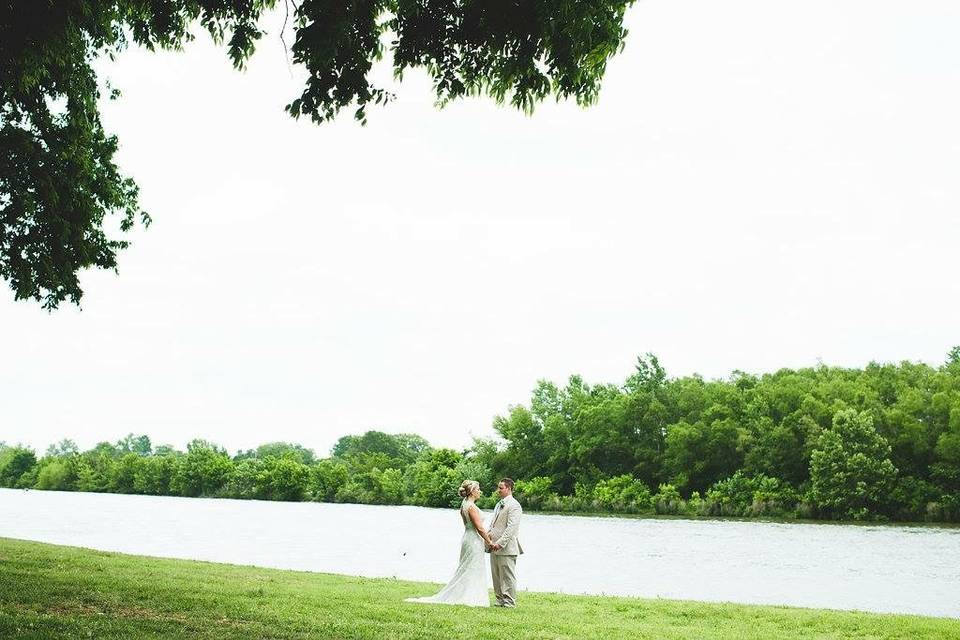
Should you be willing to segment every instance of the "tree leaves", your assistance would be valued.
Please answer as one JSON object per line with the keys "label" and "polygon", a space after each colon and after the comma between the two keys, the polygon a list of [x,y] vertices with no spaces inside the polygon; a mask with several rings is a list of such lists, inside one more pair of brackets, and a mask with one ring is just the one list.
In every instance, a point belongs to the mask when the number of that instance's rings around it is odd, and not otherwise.
{"label": "tree leaves", "polygon": [[[97,103],[101,93],[91,63],[100,55],[112,56],[130,42],[149,48],[179,49],[194,37],[190,27],[197,23],[218,43],[223,43],[234,66],[241,70],[265,32],[258,26],[263,13],[277,5],[276,0],[111,0],[60,0],[56,2],[24,0],[0,4],[0,276],[8,281],[17,299],[35,299],[51,310],[67,299],[78,304],[82,296],[77,274],[85,268],[116,269],[116,256],[129,242],[109,237],[104,227],[111,217],[119,216],[121,232],[130,232],[138,221],[148,227],[151,218],[140,208],[137,185],[113,163],[118,141],[103,130]],[[466,95],[485,95],[528,112],[549,95],[587,105],[595,102],[608,59],[622,49],[626,32],[622,26],[624,12],[633,0],[519,0],[497,1],[447,0],[302,0],[284,0],[294,11],[293,60],[308,72],[304,91],[285,108],[290,115],[324,123],[352,106],[355,119],[365,124],[368,106],[388,104],[394,95],[370,82],[371,65],[390,51],[396,78],[413,66],[430,73],[439,105]]]}

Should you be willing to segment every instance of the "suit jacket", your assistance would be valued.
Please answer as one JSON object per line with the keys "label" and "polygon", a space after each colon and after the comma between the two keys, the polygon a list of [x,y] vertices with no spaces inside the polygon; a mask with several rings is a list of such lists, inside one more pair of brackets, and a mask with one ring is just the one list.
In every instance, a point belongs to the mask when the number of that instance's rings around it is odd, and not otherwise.
{"label": "suit jacket", "polygon": [[514,497],[510,496],[503,499],[501,506],[495,509],[488,530],[489,535],[493,542],[502,546],[500,550],[490,552],[496,555],[514,556],[522,554],[523,550],[518,538],[520,521],[522,514],[522,507]]}

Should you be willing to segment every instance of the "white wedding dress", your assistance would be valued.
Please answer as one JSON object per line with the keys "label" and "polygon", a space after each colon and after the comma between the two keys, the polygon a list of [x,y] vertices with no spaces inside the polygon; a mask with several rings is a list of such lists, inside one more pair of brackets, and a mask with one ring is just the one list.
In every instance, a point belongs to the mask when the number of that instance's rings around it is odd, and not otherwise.
{"label": "white wedding dress", "polygon": [[460,508],[460,514],[463,520],[465,529],[461,542],[459,564],[451,580],[436,595],[424,597],[407,599],[408,602],[450,604],[458,604],[472,606],[490,606],[485,567],[485,545],[483,540],[478,534],[468,513],[471,503],[465,499]]}

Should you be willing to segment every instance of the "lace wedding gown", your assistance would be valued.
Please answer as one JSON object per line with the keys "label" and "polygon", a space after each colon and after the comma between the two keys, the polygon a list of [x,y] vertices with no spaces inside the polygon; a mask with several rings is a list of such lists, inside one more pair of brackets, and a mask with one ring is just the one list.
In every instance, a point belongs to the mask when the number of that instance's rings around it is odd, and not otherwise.
{"label": "lace wedding gown", "polygon": [[459,604],[473,606],[490,606],[486,577],[484,541],[478,534],[467,512],[470,505],[465,499],[460,508],[460,514],[463,520],[465,529],[461,542],[459,564],[453,576],[443,589],[433,596],[406,599],[409,602],[452,604]]}

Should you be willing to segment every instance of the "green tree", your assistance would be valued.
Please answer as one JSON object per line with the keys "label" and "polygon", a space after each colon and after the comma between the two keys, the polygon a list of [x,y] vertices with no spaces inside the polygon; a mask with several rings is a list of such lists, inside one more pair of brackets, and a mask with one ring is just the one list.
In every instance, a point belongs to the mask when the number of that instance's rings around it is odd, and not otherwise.
{"label": "green tree", "polygon": [[110,484],[110,491],[120,493],[136,493],[136,484],[135,479],[143,457],[137,453],[129,452],[121,456],[117,461],[113,468],[113,473]]}
{"label": "green tree", "polygon": [[149,456],[152,452],[152,445],[149,437],[145,435],[137,436],[131,433],[126,436],[117,442],[116,448],[119,453],[133,453],[142,456]]}
{"label": "green tree", "polygon": [[92,449],[84,452],[70,459],[75,468],[76,484],[76,490],[87,492],[109,492],[112,486],[118,457],[118,451],[113,445],[107,442],[100,442]]}
{"label": "green tree", "polygon": [[235,465],[225,489],[226,495],[232,498],[241,499],[258,499],[258,478],[263,461],[254,457],[235,460]]}
{"label": "green tree", "polygon": [[626,474],[599,481],[593,489],[594,500],[604,509],[629,512],[645,510],[651,506],[652,498],[648,487],[642,482],[627,474]]}
{"label": "green tree", "polygon": [[[958,520],[960,511],[960,361],[950,360],[938,368],[906,362],[895,365],[870,364],[863,369],[817,367],[753,376],[737,371],[726,380],[705,381],[697,375],[671,380],[650,355],[622,385],[590,384],[573,375],[563,389],[541,379],[533,390],[529,407],[514,407],[496,423],[505,440],[477,438],[465,452],[433,448],[420,436],[372,431],[339,439],[330,458],[303,466],[308,450],[293,443],[269,443],[229,460],[221,449],[200,440],[190,444],[186,456],[169,446],[158,446],[151,455],[134,454],[133,436],[80,453],[73,442],[63,440],[16,481],[16,485],[67,490],[131,491],[140,493],[210,495],[271,499],[304,499],[386,504],[410,503],[442,507],[457,502],[456,489],[464,479],[476,479],[487,493],[501,476],[518,479],[517,492],[531,507],[570,511],[643,511],[650,502],[659,513],[702,515],[800,515],[806,517],[835,517]],[[0,459],[8,460],[11,449],[0,444]],[[482,500],[491,507],[495,499],[488,493]],[[659,486],[657,495],[649,499],[650,486]]]}
{"label": "green tree", "polygon": [[652,501],[656,512],[662,514],[674,514],[679,513],[683,506],[683,501],[679,492],[675,486],[669,483],[659,484],[657,493],[653,496]]}
{"label": "green tree", "polygon": [[960,365],[960,344],[951,348],[947,355],[946,362],[947,365]]}
{"label": "green tree", "polygon": [[638,356],[635,371],[625,382],[624,387],[628,392],[645,391],[649,393],[655,393],[664,387],[667,381],[667,374],[656,355],[647,352],[646,356]]}
{"label": "green tree", "polygon": [[182,454],[173,450],[160,454],[156,454],[141,458],[134,469],[133,485],[135,493],[150,495],[169,495],[175,493],[171,489],[171,480],[178,465],[178,461]]}
{"label": "green tree", "polygon": [[233,470],[233,463],[224,449],[202,439],[196,439],[188,444],[186,455],[178,459],[178,463],[170,482],[170,491],[176,495],[192,497],[216,495],[227,482]]}
{"label": "green tree", "polygon": [[315,462],[315,455],[312,449],[306,448],[298,444],[282,442],[273,442],[258,446],[254,455],[258,458],[264,459],[269,457],[280,458],[291,454],[303,464],[310,465]]}
{"label": "green tree", "polygon": [[[420,436],[409,434],[389,434],[375,430],[371,430],[359,436],[351,435],[341,437],[334,446],[331,453],[334,458],[361,460],[370,457],[377,460],[386,460],[383,464],[393,467],[402,467],[414,461],[423,452],[429,449],[429,445],[425,439]],[[370,466],[362,462],[356,464]]]}
{"label": "green tree", "polygon": [[525,508],[534,510],[543,508],[548,501],[556,497],[556,493],[553,491],[551,478],[547,477],[536,477],[522,480],[517,480],[514,490],[515,496],[523,502]]}
{"label": "green tree", "polygon": [[950,409],[949,425],[947,430],[939,436],[935,449],[936,458],[932,468],[932,476],[945,491],[960,493],[960,403]]}
{"label": "green tree", "polygon": [[510,474],[520,477],[530,477],[541,475],[544,470],[543,463],[546,457],[545,445],[542,432],[543,426],[539,419],[528,409],[522,406],[509,407],[508,416],[496,416],[492,426],[508,444],[502,455],[501,466],[509,470]]}
{"label": "green tree", "polygon": [[584,407],[575,418],[573,428],[574,436],[570,444],[571,458],[576,466],[573,474],[577,480],[592,484],[601,478],[629,474],[634,468],[637,455],[637,441],[636,422],[631,414],[633,395],[619,395]]}
{"label": "green tree", "polygon": [[478,455],[471,449],[463,456],[454,469],[456,477],[460,478],[462,483],[463,480],[473,480],[479,483],[483,493],[489,493],[496,485],[499,479],[481,455]]}
{"label": "green tree", "polygon": [[751,509],[762,511],[782,511],[796,499],[794,491],[779,479],[761,474],[754,476],[748,476],[741,471],[737,471],[731,477],[717,482],[707,491],[706,496],[714,508],[713,514],[722,515],[733,515],[738,516],[751,515]]}
{"label": "green tree", "polygon": [[763,416],[751,425],[751,440],[745,456],[743,468],[746,474],[776,476],[796,485],[803,483],[809,478],[809,452],[806,446],[808,434],[820,431],[818,425],[810,417],[791,414],[781,424],[776,424],[767,416]]}
{"label": "green tree", "polygon": [[436,449],[422,453],[418,460],[407,468],[405,474],[406,489],[405,493],[413,504],[434,507],[444,507],[459,503],[458,488],[465,478],[461,478],[457,472],[457,467],[462,459],[461,453],[448,449]]}
{"label": "green tree", "polygon": [[741,444],[743,433],[731,417],[721,417],[725,412],[723,407],[714,406],[715,415],[705,414],[706,419],[690,423],[684,421],[668,426],[664,462],[673,484],[681,491],[695,491],[702,492],[713,483],[734,473],[742,464],[743,456]]}
{"label": "green tree", "polygon": [[268,456],[263,460],[256,473],[256,493],[257,497],[270,500],[293,501],[303,500],[309,490],[310,468],[302,462],[300,454],[294,451],[289,451],[281,457]]}
{"label": "green tree", "polygon": [[30,472],[38,462],[34,451],[25,447],[5,447],[0,450],[0,487],[19,487],[21,478]]}
{"label": "green tree", "polygon": [[371,474],[371,488],[369,496],[372,503],[377,504],[399,504],[403,503],[404,481],[402,470],[392,468],[383,470],[374,470]]}
{"label": "green tree", "polygon": [[[264,34],[260,22],[265,12],[277,5],[276,0],[175,0],[147,3],[137,0],[59,0],[55,2],[10,2],[0,4],[0,276],[9,281],[16,299],[36,298],[52,309],[67,298],[77,304],[83,294],[76,274],[86,267],[116,269],[116,253],[128,245],[108,232],[110,218],[118,216],[121,233],[131,230],[138,219],[146,226],[151,219],[140,209],[137,185],[122,173],[113,160],[119,143],[102,126],[98,102],[105,89],[93,69],[97,57],[112,56],[131,42],[149,48],[178,49],[191,38],[197,22],[219,42],[226,42],[228,55],[237,68],[242,68]],[[426,70],[441,104],[466,95],[484,94],[528,111],[545,97],[572,98],[584,105],[595,102],[608,59],[621,49],[626,33],[621,22],[630,0],[541,3],[452,3],[439,0],[382,0],[362,3],[292,2],[285,4],[295,33],[290,48],[293,63],[304,66],[307,80],[302,93],[285,108],[293,116],[323,122],[352,107],[355,118],[365,122],[367,106],[389,102],[392,94],[371,83],[371,66],[389,51],[396,77],[411,67]]]}
{"label": "green tree", "polygon": [[349,480],[349,473],[347,465],[339,460],[331,459],[319,460],[311,469],[310,488],[310,495],[315,500],[325,502],[331,502],[335,501],[337,493]]}
{"label": "green tree", "polygon": [[64,457],[78,454],[79,450],[75,442],[69,439],[62,439],[61,441],[55,444],[51,444],[46,451],[46,456],[53,457]]}
{"label": "green tree", "polygon": [[35,488],[43,490],[69,491],[75,488],[76,480],[72,466],[67,460],[56,458],[49,458],[44,460],[41,466],[35,486]]}
{"label": "green tree", "polygon": [[890,459],[890,446],[874,427],[872,417],[866,412],[859,412],[853,409],[846,409],[835,413],[832,427],[821,434],[811,457],[810,477],[813,498],[819,507],[835,515],[857,519],[865,519],[877,514],[887,506],[897,478],[897,471]]}

